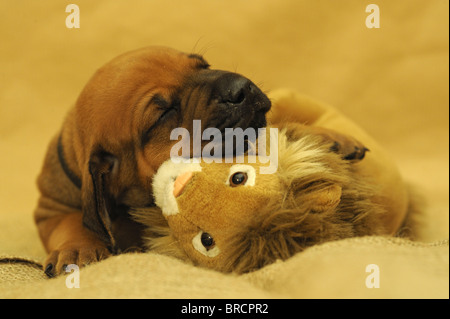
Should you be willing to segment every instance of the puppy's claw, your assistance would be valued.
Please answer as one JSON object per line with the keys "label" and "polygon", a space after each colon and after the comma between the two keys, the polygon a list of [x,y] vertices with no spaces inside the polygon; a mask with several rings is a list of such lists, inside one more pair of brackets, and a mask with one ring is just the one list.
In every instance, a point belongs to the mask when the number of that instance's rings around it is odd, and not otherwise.
{"label": "puppy's claw", "polygon": [[51,278],[55,276],[53,269],[53,264],[50,263],[46,265],[44,272],[49,278]]}
{"label": "puppy's claw", "polygon": [[365,153],[368,151],[370,151],[369,149],[365,147],[361,148],[357,146],[354,147],[354,152],[350,153],[343,157],[346,160],[353,161],[357,160],[357,161],[361,160],[365,157]]}
{"label": "puppy's claw", "polygon": [[86,247],[75,248],[71,247],[66,249],[52,251],[49,255],[45,263],[44,273],[50,278],[57,276],[61,274],[65,274],[67,269],[68,265],[73,264],[83,267],[87,265],[104,259],[110,256],[111,254],[107,248],[102,246],[93,247],[85,248]]}

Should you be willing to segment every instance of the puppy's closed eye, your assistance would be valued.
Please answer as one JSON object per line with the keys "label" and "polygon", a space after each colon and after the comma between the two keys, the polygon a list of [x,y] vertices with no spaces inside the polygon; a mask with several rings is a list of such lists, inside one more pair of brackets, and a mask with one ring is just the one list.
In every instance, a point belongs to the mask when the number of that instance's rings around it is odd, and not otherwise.
{"label": "puppy's closed eye", "polygon": [[155,123],[154,125],[161,124],[162,121],[166,119],[176,111],[180,110],[180,102],[178,99],[174,98],[170,99],[173,101],[169,102],[169,101],[158,94],[155,94],[149,103],[157,105],[156,109],[161,111],[161,113],[158,119]]}
{"label": "puppy's closed eye", "polygon": [[158,116],[148,129],[142,134],[142,146],[145,146],[149,141],[151,136],[154,129],[163,124],[174,115],[178,113],[180,109],[180,104],[179,99],[173,98],[171,103],[161,95],[159,94],[155,94],[148,103],[148,107],[153,106],[157,106],[151,109],[158,111]]}

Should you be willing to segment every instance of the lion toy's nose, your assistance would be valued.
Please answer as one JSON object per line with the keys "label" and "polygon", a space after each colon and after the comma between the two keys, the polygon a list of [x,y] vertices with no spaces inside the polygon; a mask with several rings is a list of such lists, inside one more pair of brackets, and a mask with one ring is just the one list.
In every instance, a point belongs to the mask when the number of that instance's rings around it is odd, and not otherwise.
{"label": "lion toy's nose", "polygon": [[186,172],[179,175],[178,175],[174,182],[173,193],[174,197],[177,197],[181,195],[185,187],[192,177],[193,176],[193,172]]}

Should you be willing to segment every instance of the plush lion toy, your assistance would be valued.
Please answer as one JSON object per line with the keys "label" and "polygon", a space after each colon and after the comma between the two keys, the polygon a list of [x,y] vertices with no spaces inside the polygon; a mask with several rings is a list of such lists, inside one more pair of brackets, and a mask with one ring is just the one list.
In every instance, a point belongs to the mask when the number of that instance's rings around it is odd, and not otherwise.
{"label": "plush lion toy", "polygon": [[276,173],[262,174],[260,169],[268,165],[266,157],[245,155],[232,163],[175,163],[169,160],[162,165],[154,177],[153,188],[157,208],[136,209],[133,213],[135,219],[147,226],[147,242],[149,249],[178,257],[198,265],[226,272],[242,273],[258,269],[279,259],[284,260],[310,246],[324,242],[357,236],[374,235],[394,235],[405,219],[408,203],[407,192],[395,165],[378,145],[359,128],[334,109],[320,104],[291,91],[282,91],[272,96],[273,108],[269,118],[271,127],[278,127],[278,157]]}

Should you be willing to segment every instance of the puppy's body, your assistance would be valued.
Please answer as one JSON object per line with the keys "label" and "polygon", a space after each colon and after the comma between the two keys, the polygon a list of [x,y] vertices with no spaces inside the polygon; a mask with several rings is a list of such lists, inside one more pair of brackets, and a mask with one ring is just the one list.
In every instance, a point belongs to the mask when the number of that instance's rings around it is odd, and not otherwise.
{"label": "puppy's body", "polygon": [[191,132],[194,118],[202,121],[202,128],[215,127],[222,129],[226,127],[262,127],[266,125],[265,114],[270,109],[270,101],[251,81],[237,74],[223,71],[211,70],[205,60],[199,55],[182,53],[168,48],[151,47],[124,54],[113,60],[97,71],[80,94],[75,106],[69,113],[58,135],[51,141],[38,182],[41,195],[34,215],[42,241],[49,254],[44,266],[48,275],[60,274],[65,265],[75,263],[81,265],[102,259],[110,254],[141,247],[141,226],[130,219],[128,212],[129,207],[143,207],[153,205],[151,182],[153,175],[161,163],[169,158],[171,146],[177,141],[170,141],[170,131],[177,127],[184,127]]}
{"label": "puppy's body", "polygon": [[[385,149],[372,137],[366,131],[336,109],[326,104],[321,103],[299,93],[284,89],[272,92],[271,97],[273,105],[267,121],[273,125],[282,125],[287,122],[294,122],[304,124],[316,128],[334,131],[357,140],[363,145],[370,150],[369,155],[359,163],[359,178],[371,180],[373,184],[379,187],[378,195],[375,199],[375,203],[383,206],[388,213],[383,216],[383,224],[387,234],[395,235],[405,220],[410,203],[409,192],[397,165]],[[331,133],[330,137],[334,138]]]}

